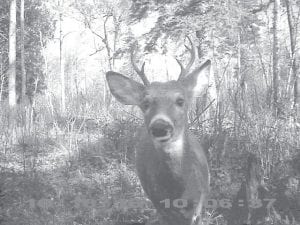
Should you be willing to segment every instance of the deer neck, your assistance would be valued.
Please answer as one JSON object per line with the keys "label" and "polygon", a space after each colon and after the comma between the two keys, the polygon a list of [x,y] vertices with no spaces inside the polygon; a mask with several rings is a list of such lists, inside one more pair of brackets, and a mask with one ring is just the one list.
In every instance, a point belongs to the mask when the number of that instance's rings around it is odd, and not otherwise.
{"label": "deer neck", "polygon": [[179,175],[182,173],[183,165],[184,154],[185,154],[187,149],[186,146],[186,136],[185,132],[182,132],[182,134],[180,134],[176,140],[161,144],[162,143],[154,143],[154,146],[155,150],[159,156],[160,162],[169,168],[176,174]]}

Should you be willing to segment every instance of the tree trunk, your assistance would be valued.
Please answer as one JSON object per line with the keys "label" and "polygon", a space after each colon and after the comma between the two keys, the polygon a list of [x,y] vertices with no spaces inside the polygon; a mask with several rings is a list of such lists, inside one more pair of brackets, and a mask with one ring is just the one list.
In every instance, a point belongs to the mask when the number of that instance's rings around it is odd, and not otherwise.
{"label": "tree trunk", "polygon": [[21,47],[21,70],[22,84],[22,88],[21,99],[23,103],[25,103],[26,89],[26,80],[27,82],[25,67],[25,59],[24,42],[24,6],[24,0],[21,0],[20,4],[20,25],[21,29],[20,33],[21,39],[20,43]]}
{"label": "tree trunk", "polygon": [[278,28],[278,14],[279,0],[274,0],[273,13],[273,63],[272,67],[273,71],[273,111],[275,116],[279,115],[278,114],[278,87],[279,89],[278,82],[278,38],[277,34]]}
{"label": "tree trunk", "polygon": [[9,85],[8,83],[9,93],[9,106],[12,110],[16,105],[16,0],[11,0],[10,3],[10,11],[9,32],[9,62],[8,79]]}
{"label": "tree trunk", "polygon": [[[298,101],[298,81],[297,70],[295,48],[296,50],[296,41],[294,31],[295,31],[294,26],[298,26],[295,24],[293,25],[292,17],[291,13],[290,4],[289,0],[285,0],[285,4],[286,6],[288,23],[289,29],[290,45],[291,65],[293,81],[293,110],[296,112]],[[295,116],[297,115],[296,113]]]}
{"label": "tree trunk", "polygon": [[3,88],[4,84],[5,76],[3,73],[3,69],[2,56],[2,49],[0,49],[1,53],[0,54],[0,103],[2,100]]}
{"label": "tree trunk", "polygon": [[[60,40],[59,38],[60,44],[60,69],[61,87],[61,113],[64,114],[65,114],[66,108],[66,104],[65,87],[65,76],[64,69],[65,65],[64,61],[63,46],[63,39],[62,24],[62,12],[59,13],[59,14],[60,34]],[[63,8],[59,9],[62,10],[62,9]]]}

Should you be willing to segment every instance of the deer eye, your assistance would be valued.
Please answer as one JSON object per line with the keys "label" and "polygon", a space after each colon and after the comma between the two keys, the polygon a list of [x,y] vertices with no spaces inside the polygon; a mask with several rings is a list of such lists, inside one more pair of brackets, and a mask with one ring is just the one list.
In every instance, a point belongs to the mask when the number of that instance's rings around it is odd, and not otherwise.
{"label": "deer eye", "polygon": [[184,99],[182,98],[177,98],[176,100],[176,104],[181,107],[184,105]]}

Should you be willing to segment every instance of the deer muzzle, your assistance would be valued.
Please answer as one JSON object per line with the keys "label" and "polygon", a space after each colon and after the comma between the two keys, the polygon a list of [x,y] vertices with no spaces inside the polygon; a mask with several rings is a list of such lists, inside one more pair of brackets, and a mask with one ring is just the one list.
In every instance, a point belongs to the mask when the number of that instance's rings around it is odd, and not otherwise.
{"label": "deer muzzle", "polygon": [[159,141],[163,142],[168,140],[172,137],[174,128],[173,129],[173,125],[169,122],[165,120],[161,119],[155,119],[150,125],[149,130],[150,128],[150,133],[152,136],[154,138]]}

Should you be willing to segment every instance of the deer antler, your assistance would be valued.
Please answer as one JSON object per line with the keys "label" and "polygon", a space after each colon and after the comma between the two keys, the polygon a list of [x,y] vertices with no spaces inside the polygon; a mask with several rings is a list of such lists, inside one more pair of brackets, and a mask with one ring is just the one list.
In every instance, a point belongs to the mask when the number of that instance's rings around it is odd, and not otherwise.
{"label": "deer antler", "polygon": [[150,85],[150,83],[146,76],[144,72],[145,62],[143,62],[141,69],[139,69],[134,60],[134,55],[135,47],[137,46],[133,46],[131,49],[131,61],[133,68],[135,71],[139,76],[142,80],[145,86],[146,84],[146,86]]}
{"label": "deer antler", "polygon": [[185,68],[184,67],[181,62],[177,59],[176,60],[178,63],[181,69],[181,70],[178,80],[180,80],[184,78],[189,71],[193,64],[195,60],[195,49],[194,45],[189,36],[186,36],[186,37],[188,40],[191,46],[190,48],[186,45],[185,44],[186,49],[190,52],[191,56],[191,58],[189,62]]}

